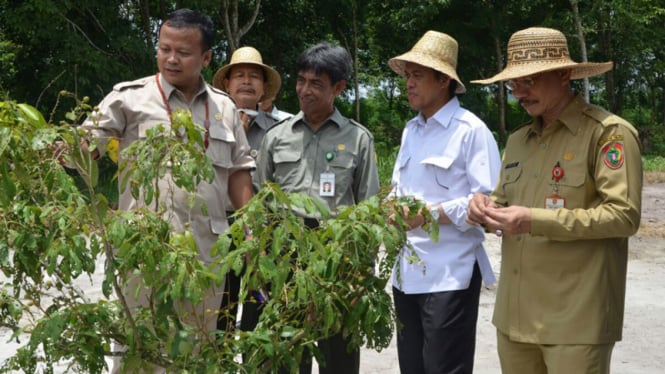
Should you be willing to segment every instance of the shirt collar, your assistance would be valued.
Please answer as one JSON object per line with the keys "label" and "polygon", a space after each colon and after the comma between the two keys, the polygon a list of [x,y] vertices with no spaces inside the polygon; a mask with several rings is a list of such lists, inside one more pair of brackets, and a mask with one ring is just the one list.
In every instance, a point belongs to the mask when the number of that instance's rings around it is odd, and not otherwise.
{"label": "shirt collar", "polygon": [[[331,116],[324,120],[322,124],[319,128],[320,129],[330,123],[334,124],[341,128],[346,125],[347,121],[345,117],[341,114],[337,108],[335,107],[333,112]],[[302,111],[301,111],[295,115],[292,122],[294,127],[297,124],[309,125],[306,120]]]}
{"label": "shirt collar", "polygon": [[[163,78],[162,74],[159,74],[159,77],[162,88],[166,97],[170,100],[171,96],[175,91],[180,92],[183,98],[185,96],[178,89]],[[208,85],[205,82],[204,78],[201,76],[199,76],[199,90],[195,96],[195,98],[199,97],[201,94],[205,93],[208,95],[210,95],[208,91],[209,89]]]}
{"label": "shirt collar", "polygon": [[[579,120],[579,115],[583,111],[586,104],[585,100],[577,93],[573,99],[563,110],[559,116],[549,127],[556,128],[554,127],[565,126],[573,135],[577,134],[579,129],[582,124]],[[526,134],[527,138],[534,135],[542,134],[541,125],[542,121],[541,118],[533,118]]]}
{"label": "shirt collar", "polygon": [[460,107],[459,99],[456,96],[452,98],[436,112],[430,118],[426,119],[423,116],[421,112],[409,122],[415,124],[419,126],[424,126],[430,123],[435,123],[445,128],[449,127],[455,114]]}

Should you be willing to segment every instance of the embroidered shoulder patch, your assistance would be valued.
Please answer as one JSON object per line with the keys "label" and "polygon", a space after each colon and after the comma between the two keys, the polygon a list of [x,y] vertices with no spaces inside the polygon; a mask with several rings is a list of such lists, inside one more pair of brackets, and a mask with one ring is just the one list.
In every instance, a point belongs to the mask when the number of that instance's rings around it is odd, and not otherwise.
{"label": "embroidered shoulder patch", "polygon": [[615,170],[621,168],[624,162],[624,155],[623,144],[620,142],[613,142],[606,145],[602,148],[602,155],[605,165],[611,169]]}

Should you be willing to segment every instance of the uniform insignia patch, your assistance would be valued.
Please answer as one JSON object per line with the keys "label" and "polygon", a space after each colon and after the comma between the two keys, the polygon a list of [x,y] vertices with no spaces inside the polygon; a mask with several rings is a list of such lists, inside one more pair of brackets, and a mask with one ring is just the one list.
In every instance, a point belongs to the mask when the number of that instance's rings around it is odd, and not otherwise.
{"label": "uniform insignia patch", "polygon": [[609,169],[617,169],[621,168],[624,162],[624,157],[623,144],[619,142],[614,142],[604,146],[602,149],[602,154],[604,162]]}

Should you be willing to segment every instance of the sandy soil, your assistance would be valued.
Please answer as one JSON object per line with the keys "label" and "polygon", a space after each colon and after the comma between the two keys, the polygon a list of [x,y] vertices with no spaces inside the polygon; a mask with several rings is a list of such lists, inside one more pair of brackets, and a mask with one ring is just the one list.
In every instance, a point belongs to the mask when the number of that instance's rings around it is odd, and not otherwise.
{"label": "sandy soil", "polygon": [[[631,238],[623,341],[616,343],[612,360],[612,372],[622,374],[659,374],[665,372],[665,355],[661,352],[665,344],[665,273],[665,263],[665,183],[646,184],[643,191],[643,211],[641,228],[637,235]],[[491,323],[491,318],[495,295],[495,288],[485,288],[481,294],[477,339],[475,374],[495,374],[500,373],[496,351],[495,330]],[[363,350],[361,356],[361,373],[391,374],[399,372],[394,338],[390,346],[381,352]],[[9,330],[0,329],[0,362],[12,355],[17,346],[16,342],[8,342]],[[500,260],[499,248],[500,240],[493,235],[488,235],[486,244],[494,269],[498,272]],[[81,285],[91,296],[100,294],[99,287],[84,281]],[[60,372],[67,372],[63,368]]]}
{"label": "sandy soil", "polygon": [[[665,355],[662,350],[665,345],[665,275],[665,263],[665,183],[657,183],[643,186],[642,224],[639,233],[630,239],[626,307],[624,321],[623,340],[617,343],[613,352],[611,369],[613,373],[624,374],[660,374],[665,372]],[[484,289],[481,293],[474,372],[478,374],[496,374],[500,372],[496,350],[495,329],[491,323],[496,288]],[[399,372],[396,355],[396,348],[394,338],[390,347],[382,352],[364,351],[361,356],[361,373],[391,374]],[[494,270],[498,274],[500,259],[500,240],[493,235],[487,235],[486,245]]]}

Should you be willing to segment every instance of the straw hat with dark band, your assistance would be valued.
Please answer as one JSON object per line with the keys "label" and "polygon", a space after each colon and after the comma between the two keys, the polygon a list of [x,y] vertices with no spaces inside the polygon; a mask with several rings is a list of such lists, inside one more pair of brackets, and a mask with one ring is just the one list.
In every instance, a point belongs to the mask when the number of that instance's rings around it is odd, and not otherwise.
{"label": "straw hat with dark band", "polygon": [[612,69],[613,62],[595,63],[579,63],[572,60],[569,53],[566,37],[560,31],[548,28],[532,27],[514,33],[509,40],[507,50],[507,64],[503,71],[488,79],[470,81],[474,83],[487,84],[499,81],[504,81],[533,75],[538,73],[562,69],[571,69],[571,80],[586,78],[604,73]]}
{"label": "straw hat with dark band", "polygon": [[399,75],[404,76],[404,71],[406,62],[410,62],[434,69],[448,76],[457,81],[458,85],[455,92],[459,94],[466,92],[465,87],[459,78],[456,72],[458,49],[458,45],[456,40],[444,33],[433,31],[427,31],[413,47],[410,51],[393,58],[388,61],[389,66]]}
{"label": "straw hat with dark band", "polygon": [[252,64],[262,67],[265,73],[266,80],[265,81],[264,93],[260,100],[269,99],[274,99],[280,89],[281,83],[281,78],[278,72],[269,66],[263,63],[261,54],[254,47],[241,47],[232,54],[229,64],[222,67],[216,72],[213,78],[213,86],[222,90],[224,90],[223,81],[228,75],[230,70],[234,65],[243,64]]}

